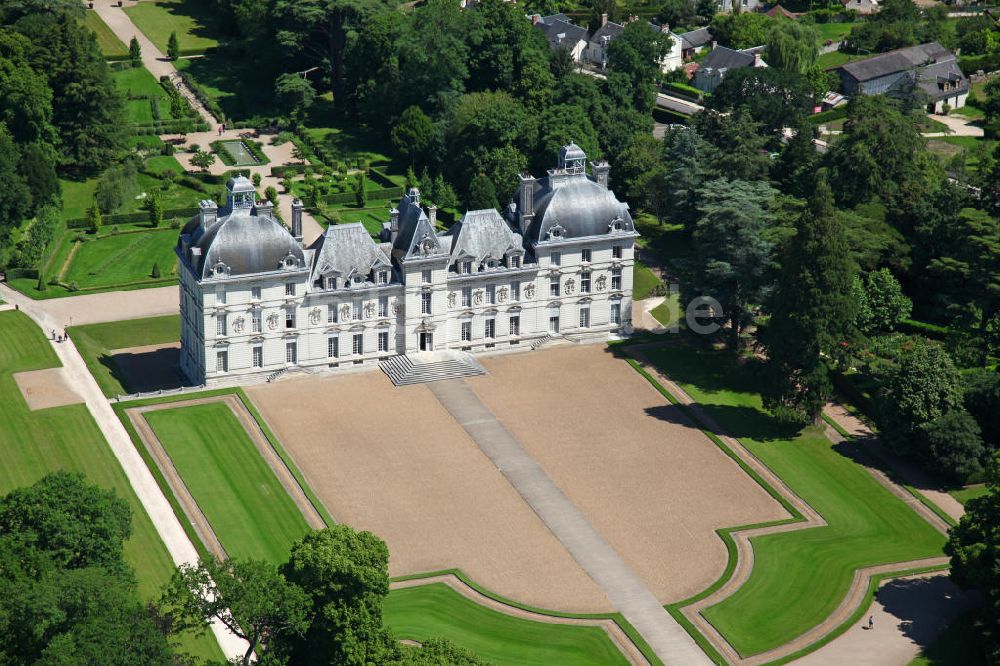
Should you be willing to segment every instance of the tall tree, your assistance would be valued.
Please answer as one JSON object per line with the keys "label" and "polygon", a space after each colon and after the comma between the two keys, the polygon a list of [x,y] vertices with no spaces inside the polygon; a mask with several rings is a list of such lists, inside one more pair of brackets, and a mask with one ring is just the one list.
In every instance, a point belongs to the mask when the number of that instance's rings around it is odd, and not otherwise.
{"label": "tall tree", "polygon": [[868,274],[862,284],[860,278],[856,278],[856,285],[851,289],[854,293],[856,324],[861,331],[867,334],[877,331],[892,331],[898,323],[910,316],[912,309],[912,302],[903,292],[900,283],[886,267]]}
{"label": "tall tree", "polygon": [[710,107],[719,111],[745,110],[753,121],[759,123],[769,132],[802,123],[812,109],[813,92],[808,81],[800,73],[772,68],[752,68],[748,67],[729,72],[708,101]]}
{"label": "tall tree", "polygon": [[609,71],[627,76],[630,87],[632,106],[641,112],[651,112],[656,103],[654,84],[661,74],[661,62],[671,49],[671,38],[664,32],[651,30],[649,25],[643,21],[632,21],[626,25],[622,31],[608,46]]}
{"label": "tall tree", "polygon": [[469,196],[467,202],[467,209],[470,210],[494,209],[499,207],[495,189],[491,180],[484,173],[479,173],[472,179],[469,189]]}
{"label": "tall tree", "polygon": [[765,405],[777,413],[808,421],[817,419],[832,389],[826,364],[820,354],[833,355],[837,347],[852,338],[851,265],[845,233],[833,205],[831,190],[824,179],[816,181],[814,193],[795,223],[796,232],[784,249],[776,288],[769,305],[771,317],[760,336],[767,351],[763,396]]}
{"label": "tall tree", "polygon": [[801,74],[808,72],[816,62],[818,55],[818,35],[813,25],[793,20],[778,20],[771,23],[767,32],[764,58],[770,68]]}
{"label": "tall tree", "polygon": [[705,153],[708,148],[696,130],[687,128],[668,130],[663,139],[663,161],[666,172],[667,204],[671,211],[671,219],[683,225],[688,235],[692,235],[700,213],[698,206],[698,191],[706,179]]}
{"label": "tall tree", "polygon": [[696,254],[696,269],[690,284],[691,294],[711,296],[720,303],[724,312],[715,315],[729,323],[730,346],[734,349],[742,348],[741,333],[752,319],[751,306],[762,302],[769,284],[768,278],[773,264],[774,244],[766,232],[774,221],[770,208],[775,192],[768,184],[718,179],[705,184],[698,192],[700,217],[695,228],[693,238]]}
{"label": "tall tree", "polygon": [[741,107],[728,114],[701,112],[694,117],[693,126],[710,145],[708,160],[712,165],[713,170],[729,179],[751,181],[765,179],[770,169],[771,161],[765,147],[769,138],[746,108]]}
{"label": "tall tree", "polygon": [[436,132],[433,122],[418,106],[411,106],[405,110],[400,118],[393,126],[391,132],[391,138],[394,146],[398,152],[409,156],[411,166],[426,164],[428,153],[436,138]]}
{"label": "tall tree", "polygon": [[141,47],[136,37],[134,35],[129,42],[129,53],[130,61],[134,67],[141,66]]}

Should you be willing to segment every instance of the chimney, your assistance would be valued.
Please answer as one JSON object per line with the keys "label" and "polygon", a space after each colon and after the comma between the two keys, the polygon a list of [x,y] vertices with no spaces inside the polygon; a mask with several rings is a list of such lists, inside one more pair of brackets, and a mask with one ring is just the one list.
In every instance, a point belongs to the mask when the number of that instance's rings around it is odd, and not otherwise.
{"label": "chimney", "polygon": [[717,41],[713,40],[711,43],[711,49],[709,50],[713,51],[715,50],[718,44]]}
{"label": "chimney", "polygon": [[625,24],[628,24],[634,22],[638,20],[638,16],[636,15],[629,15],[626,21],[625,20]]}
{"label": "chimney", "polygon": [[432,229],[436,228],[437,211],[437,207],[432,204],[427,208],[427,213],[428,221],[432,228]]}
{"label": "chimney", "polygon": [[398,208],[394,207],[390,210],[390,220],[389,224],[390,242],[394,242],[399,230],[399,212]]}
{"label": "chimney", "polygon": [[302,200],[295,198],[292,203],[291,212],[292,219],[291,224],[293,237],[301,243],[303,238],[302,224],[303,208]]}
{"label": "chimney", "polygon": [[754,67],[759,68],[763,66],[762,56],[760,52],[756,51],[754,54]]}
{"label": "chimney", "polygon": [[254,213],[259,216],[264,217],[273,217],[273,203],[265,199],[255,203],[255,208]]}
{"label": "chimney", "polygon": [[670,28],[669,23],[662,23],[660,27],[660,32],[663,33],[668,33],[670,32]]}
{"label": "chimney", "polygon": [[602,13],[601,16],[601,24],[600,22],[601,27],[603,27],[607,25],[608,19],[608,14],[606,13]]}
{"label": "chimney", "polygon": [[532,25],[535,25],[539,23],[540,19],[541,18],[539,14],[532,14],[531,19]]}
{"label": "chimney", "polygon": [[607,189],[610,169],[610,166],[608,162],[604,160],[600,160],[595,162],[591,162],[592,173],[596,182]]}
{"label": "chimney", "polygon": [[218,208],[216,203],[211,200],[202,200],[199,205],[200,211],[199,209],[200,224],[203,230],[206,229],[210,226],[217,220]]}

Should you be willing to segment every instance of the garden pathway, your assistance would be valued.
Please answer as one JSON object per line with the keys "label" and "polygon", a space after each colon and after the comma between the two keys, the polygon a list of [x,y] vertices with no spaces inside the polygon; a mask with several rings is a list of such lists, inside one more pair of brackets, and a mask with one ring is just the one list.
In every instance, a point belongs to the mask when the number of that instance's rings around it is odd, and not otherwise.
{"label": "garden pathway", "polygon": [[[70,340],[62,343],[50,342],[63,367],[68,382],[81,396],[125,473],[136,495],[149,516],[175,564],[197,563],[198,554],[156,481],[89,371],[73,342]],[[0,283],[0,295],[7,301],[16,305],[39,325],[47,338],[52,329],[61,330],[63,324],[47,310],[52,301],[34,301]],[[214,622],[212,629],[226,657],[242,657],[248,644],[227,631],[221,623]]]}
{"label": "garden pathway", "polygon": [[602,589],[615,606],[647,642],[658,657],[667,663],[692,666],[711,662],[690,636],[667,612],[652,593],[612,547],[597,532],[578,509],[476,395],[464,380],[451,380],[428,384],[429,389],[490,459],[580,565]]}
{"label": "garden pathway", "polygon": [[933,132],[923,133],[924,137],[964,136],[973,137],[984,137],[984,127],[974,124],[977,120],[961,115],[950,115],[944,116],[936,115],[932,118],[947,126],[949,130],[948,132]]}
{"label": "garden pathway", "polygon": [[39,307],[44,309],[53,322],[53,328],[62,333],[63,328],[72,326],[174,314],[179,313],[179,287],[175,285],[127,291],[115,291],[36,301]]}
{"label": "garden pathway", "polygon": [[[117,0],[94,0],[94,10],[124,44],[128,45],[134,36],[140,44],[143,65],[158,80],[165,75],[174,82],[178,90],[198,113],[209,125],[214,127],[217,121],[200,102],[193,93],[181,80],[173,64],[145,35],[131,20],[121,7],[117,6]],[[130,6],[136,3],[130,2]]]}

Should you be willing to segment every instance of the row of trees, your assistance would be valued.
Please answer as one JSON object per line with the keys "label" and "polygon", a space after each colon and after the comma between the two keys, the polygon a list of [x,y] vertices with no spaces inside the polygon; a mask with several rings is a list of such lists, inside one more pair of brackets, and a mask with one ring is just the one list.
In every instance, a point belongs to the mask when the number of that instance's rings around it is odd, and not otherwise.
{"label": "row of trees", "polygon": [[445,664],[476,666],[481,662],[472,654],[441,639],[428,640],[420,649],[400,645],[383,622],[381,606],[389,590],[387,547],[377,536],[342,526],[311,532],[292,547],[288,562],[280,566],[257,560],[206,561],[178,569],[156,604],[143,604],[138,597],[134,572],[124,558],[123,546],[132,534],[132,514],[128,504],[112,492],[87,484],[82,476],[60,471],[0,499],[0,662],[48,665],[78,663],[130,666],[136,664],[171,666],[194,661],[174,651],[168,640],[171,634],[187,630],[206,631],[208,621],[218,620],[250,644],[241,662],[248,665],[255,656],[260,664],[395,664],[402,666]]}

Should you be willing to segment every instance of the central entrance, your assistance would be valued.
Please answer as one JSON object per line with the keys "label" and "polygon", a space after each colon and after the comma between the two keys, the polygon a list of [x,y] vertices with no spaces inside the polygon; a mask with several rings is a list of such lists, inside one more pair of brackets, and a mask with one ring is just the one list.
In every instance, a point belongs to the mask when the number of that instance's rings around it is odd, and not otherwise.
{"label": "central entrance", "polygon": [[419,351],[433,351],[433,346],[432,333],[428,332],[420,332],[419,335]]}

